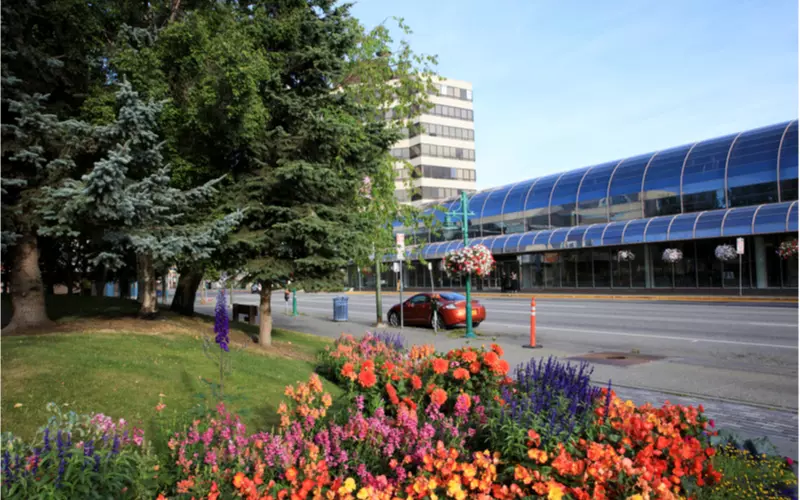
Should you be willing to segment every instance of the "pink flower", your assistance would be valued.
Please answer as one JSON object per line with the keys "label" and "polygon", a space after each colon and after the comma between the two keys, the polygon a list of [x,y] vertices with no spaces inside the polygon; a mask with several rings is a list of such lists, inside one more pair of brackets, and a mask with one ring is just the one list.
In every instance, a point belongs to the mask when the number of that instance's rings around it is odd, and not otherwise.
{"label": "pink flower", "polygon": [[164,403],[160,402],[156,405],[155,409],[158,413],[159,412],[163,411],[166,407],[166,406]]}

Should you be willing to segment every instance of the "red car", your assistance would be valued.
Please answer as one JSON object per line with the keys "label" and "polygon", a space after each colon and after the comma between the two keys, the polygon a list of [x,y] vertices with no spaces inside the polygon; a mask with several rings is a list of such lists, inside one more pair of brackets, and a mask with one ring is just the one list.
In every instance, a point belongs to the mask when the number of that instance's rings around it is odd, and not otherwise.
{"label": "red car", "polygon": [[[428,293],[415,294],[403,303],[403,325],[428,326],[434,326],[433,304],[434,299],[438,305],[438,313],[436,317],[439,322],[436,328],[446,328],[466,324],[466,297],[457,293],[450,292]],[[476,327],[486,319],[486,310],[477,300],[472,300],[472,308],[473,326]],[[400,326],[400,304],[396,304],[389,311],[387,317],[390,326]]]}

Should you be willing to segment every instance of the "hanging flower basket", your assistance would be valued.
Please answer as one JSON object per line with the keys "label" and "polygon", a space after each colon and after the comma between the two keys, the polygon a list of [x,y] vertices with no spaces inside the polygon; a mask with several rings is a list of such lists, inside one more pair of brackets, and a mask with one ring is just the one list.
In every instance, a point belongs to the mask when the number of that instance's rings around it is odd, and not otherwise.
{"label": "hanging flower basket", "polygon": [[796,259],[798,250],[798,245],[797,238],[789,241],[785,241],[781,243],[777,252],[782,259],[787,260],[794,257]]}
{"label": "hanging flower basket", "polygon": [[635,255],[632,251],[628,250],[620,250],[617,255],[617,257],[618,261],[623,262],[629,262],[634,260],[635,259]]}
{"label": "hanging flower basket", "polygon": [[663,252],[662,256],[662,260],[667,263],[674,264],[682,260],[683,255],[681,250],[677,249],[668,248]]}
{"label": "hanging flower basket", "polygon": [[735,249],[732,245],[726,244],[718,245],[715,250],[715,257],[719,260],[723,262],[733,261],[737,259],[738,255]]}
{"label": "hanging flower basket", "polygon": [[493,268],[495,262],[488,248],[483,245],[471,246],[452,251],[447,253],[442,262],[445,270],[450,278],[472,274],[482,277],[487,276]]}

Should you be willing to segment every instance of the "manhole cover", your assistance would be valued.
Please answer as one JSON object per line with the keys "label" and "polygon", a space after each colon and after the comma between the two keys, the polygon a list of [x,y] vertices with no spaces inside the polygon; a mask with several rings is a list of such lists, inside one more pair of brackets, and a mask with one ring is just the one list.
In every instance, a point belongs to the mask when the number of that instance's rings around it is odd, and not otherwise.
{"label": "manhole cover", "polygon": [[616,352],[602,352],[598,353],[590,353],[582,355],[570,357],[569,360],[582,361],[598,364],[605,364],[619,366],[628,366],[646,363],[652,361],[664,359],[664,356],[657,356]]}

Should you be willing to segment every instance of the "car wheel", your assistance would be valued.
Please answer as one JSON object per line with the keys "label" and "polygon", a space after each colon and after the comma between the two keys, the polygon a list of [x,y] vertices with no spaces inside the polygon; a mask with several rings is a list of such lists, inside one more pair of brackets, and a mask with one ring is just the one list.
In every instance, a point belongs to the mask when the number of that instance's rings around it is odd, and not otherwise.
{"label": "car wheel", "polygon": [[481,322],[477,322],[473,323],[473,328],[476,328],[480,326]]}
{"label": "car wheel", "polygon": [[390,326],[397,327],[400,325],[400,321],[399,314],[396,312],[391,312],[388,317],[388,322]]}

